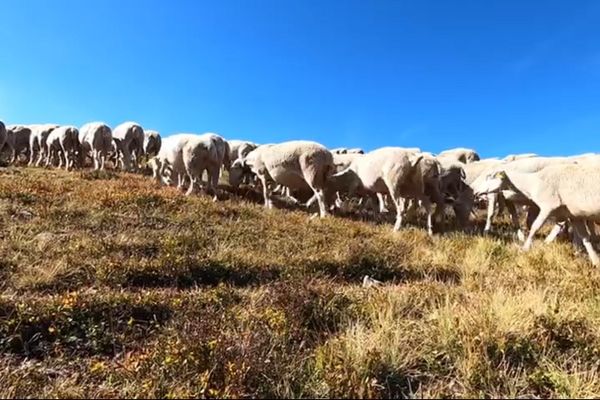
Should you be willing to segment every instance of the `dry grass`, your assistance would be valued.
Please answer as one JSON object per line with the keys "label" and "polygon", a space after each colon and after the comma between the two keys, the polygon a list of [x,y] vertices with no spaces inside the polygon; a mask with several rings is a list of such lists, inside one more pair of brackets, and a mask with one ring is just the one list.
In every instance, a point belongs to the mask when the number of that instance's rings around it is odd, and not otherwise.
{"label": "dry grass", "polygon": [[[204,197],[185,198],[173,188],[157,188],[148,178],[125,174],[11,169],[0,170],[0,397],[334,397],[598,397],[600,393],[600,311],[599,302],[600,274],[567,244],[544,245],[538,242],[530,253],[523,253],[504,235],[493,237],[468,236],[456,233],[429,238],[422,229],[408,228],[394,235],[389,227],[337,218],[313,220],[304,212],[277,210],[266,212],[259,205],[232,199],[215,203]],[[364,273],[386,282],[382,288],[363,289],[359,284]]]}

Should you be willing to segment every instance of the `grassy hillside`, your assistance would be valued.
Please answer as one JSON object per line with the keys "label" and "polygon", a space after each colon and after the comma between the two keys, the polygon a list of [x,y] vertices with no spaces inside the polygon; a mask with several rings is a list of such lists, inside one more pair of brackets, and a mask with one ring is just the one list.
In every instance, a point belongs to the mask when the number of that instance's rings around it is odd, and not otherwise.
{"label": "grassy hillside", "polygon": [[[402,397],[483,396],[600,397],[600,273],[567,244],[537,245],[527,254],[507,239],[450,234],[428,238],[423,229],[409,228],[394,234],[390,227],[336,218],[310,220],[307,213],[276,210],[265,212],[260,205],[233,200],[214,203],[204,197],[186,198],[172,188],[157,188],[147,177],[13,168],[0,170],[0,396],[143,397],[335,396]],[[361,288],[364,273],[386,282],[383,288]]]}

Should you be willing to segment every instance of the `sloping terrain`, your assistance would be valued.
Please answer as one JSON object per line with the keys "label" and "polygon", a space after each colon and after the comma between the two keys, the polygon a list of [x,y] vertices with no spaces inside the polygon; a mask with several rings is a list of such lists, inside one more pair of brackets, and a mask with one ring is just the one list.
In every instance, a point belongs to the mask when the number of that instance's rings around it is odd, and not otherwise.
{"label": "sloping terrain", "polygon": [[[204,195],[187,198],[173,188],[159,188],[147,177],[125,174],[10,168],[0,170],[0,396],[139,397],[334,397],[460,397],[473,396],[600,397],[600,273],[567,244],[544,245],[538,241],[531,252],[523,254],[512,240],[451,233],[429,238],[423,229],[411,227],[392,234],[391,227],[338,218],[310,219],[306,212],[283,210],[264,211],[260,205],[235,199],[214,203]],[[361,279],[366,274],[385,282],[383,287],[362,288]]]}

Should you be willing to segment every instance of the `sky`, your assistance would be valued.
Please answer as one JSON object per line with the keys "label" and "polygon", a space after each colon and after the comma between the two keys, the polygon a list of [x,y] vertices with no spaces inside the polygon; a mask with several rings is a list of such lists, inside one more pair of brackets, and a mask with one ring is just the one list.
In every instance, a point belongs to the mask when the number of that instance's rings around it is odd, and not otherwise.
{"label": "sky", "polygon": [[302,139],[317,141],[329,147],[362,147],[365,151],[384,146],[418,147],[431,153],[454,147],[474,147],[484,158],[528,151],[551,156],[600,151],[600,0],[506,0],[502,1],[460,0],[336,0],[3,0],[0,28],[0,119],[6,123],[49,123],[80,125],[92,121],[103,121],[114,127],[121,122],[133,120],[166,136],[178,132],[216,132],[229,139],[248,139],[262,144]]}

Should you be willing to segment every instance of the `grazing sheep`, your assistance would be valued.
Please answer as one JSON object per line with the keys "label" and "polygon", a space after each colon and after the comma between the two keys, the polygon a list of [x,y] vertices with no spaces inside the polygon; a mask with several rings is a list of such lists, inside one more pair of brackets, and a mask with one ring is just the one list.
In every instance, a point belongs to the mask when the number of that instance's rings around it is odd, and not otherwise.
{"label": "grazing sheep", "polygon": [[214,195],[214,200],[217,200],[217,186],[220,175],[221,167],[229,162],[229,148],[225,140],[218,135],[210,133],[192,137],[187,139],[182,147],[182,160],[186,173],[190,180],[189,188],[185,195],[190,195],[194,192],[194,187],[201,182],[204,171],[206,171],[208,176],[207,183],[207,191]]}
{"label": "grazing sheep", "polygon": [[[92,122],[84,125],[80,128],[80,133],[81,151],[82,155],[86,155],[91,156],[94,164],[94,170],[102,170],[105,168],[105,164],[113,145],[112,136],[112,132],[109,126],[101,122]],[[82,163],[85,159],[82,157]]]}
{"label": "grazing sheep", "polygon": [[227,140],[230,148],[230,157],[232,162],[236,161],[237,159],[246,157],[248,153],[257,148],[259,146],[252,142],[240,140]]}
{"label": "grazing sheep", "polygon": [[453,149],[445,150],[439,153],[437,157],[440,158],[446,158],[455,160],[465,164],[474,162],[480,160],[480,157],[476,151],[472,149],[462,148],[455,148]]}
{"label": "grazing sheep", "polygon": [[52,131],[47,138],[46,143],[48,150],[48,154],[46,162],[46,166],[50,165],[54,162],[55,158],[58,158],[58,168],[61,168],[64,160],[65,169],[68,170],[74,167],[77,155],[80,151],[79,132],[77,128],[73,126],[62,126],[52,130]]}
{"label": "grazing sheep", "polygon": [[183,163],[182,156],[182,149],[187,140],[198,135],[184,133],[169,136],[163,139],[161,144],[161,148],[158,154],[149,160],[149,164],[153,170],[153,178],[160,184],[165,184],[169,185],[177,181],[177,187],[181,188],[183,184],[183,178],[186,173]]}
{"label": "grazing sheep", "polygon": [[[47,143],[47,139],[51,132],[58,127],[58,125],[52,124],[35,124],[29,126],[31,130],[31,134],[29,138],[30,158],[28,165],[30,166],[34,165],[39,166],[42,162],[47,161],[49,153]],[[34,163],[36,151],[37,153],[37,160]]]}
{"label": "grazing sheep", "polygon": [[164,139],[158,155],[152,158],[149,163],[153,170],[153,177],[160,183],[172,184],[177,180],[179,189],[183,186],[185,176],[190,177],[190,184],[186,194],[189,195],[193,193],[195,185],[199,184],[206,169],[208,176],[208,191],[214,194],[216,200],[218,179],[220,175],[221,167],[229,165],[229,147],[226,141],[219,135],[212,133],[208,133],[201,135],[183,133],[169,136]]}
{"label": "grazing sheep", "polygon": [[[332,175],[328,181],[324,192],[326,203],[330,205],[333,208],[342,208],[344,201],[358,194],[349,192],[347,183],[342,179],[334,179]],[[334,167],[333,175],[341,172],[348,168],[355,159],[364,156],[359,153],[332,153]],[[317,196],[313,195],[306,203],[305,206],[309,209],[317,200]],[[362,196],[360,196],[362,204]]]}
{"label": "grazing sheep", "polygon": [[269,184],[271,180],[278,184],[285,186],[291,189],[310,189],[317,197],[321,217],[327,216],[327,210],[324,197],[324,191],[326,184],[334,169],[332,154],[323,146],[315,142],[305,141],[288,141],[280,144],[261,146],[249,153],[246,158],[237,160],[240,170],[248,167],[257,175],[262,184],[265,208],[272,208],[271,190]]}
{"label": "grazing sheep", "polygon": [[30,149],[29,140],[31,133],[31,128],[27,126],[21,125],[10,125],[6,127],[7,133],[7,139],[5,144],[8,146],[11,151],[10,163],[15,163],[18,157],[21,153],[25,153],[28,161],[31,156],[31,152]]}
{"label": "grazing sheep", "polygon": [[372,151],[357,159],[345,170],[334,175],[333,179],[345,180],[347,186],[351,192],[366,191],[373,193],[389,194],[396,207],[396,222],[393,229],[395,231],[399,230],[402,224],[403,215],[405,211],[405,198],[411,198],[420,201],[428,213],[428,232],[432,235],[432,220],[431,203],[425,192],[423,173],[419,167],[424,155],[407,151],[401,148],[391,147],[385,147],[377,150]]}
{"label": "grazing sheep", "polygon": [[217,147],[218,157],[218,162],[225,170],[229,171],[233,160],[231,156],[231,151],[230,146],[227,140],[226,140],[221,136],[215,133],[209,133],[202,134],[202,136],[211,136]]}
{"label": "grazing sheep", "polygon": [[143,144],[145,154],[149,157],[155,156],[159,153],[161,146],[162,139],[158,131],[152,130],[145,130],[144,133],[144,146]]}
{"label": "grazing sheep", "polygon": [[[256,149],[252,149],[247,153],[243,156],[240,156],[238,149],[238,158],[231,157],[232,163],[231,167],[229,171],[229,183],[233,188],[237,188],[243,183],[247,184],[251,182],[257,183],[258,177],[254,174],[249,166],[245,163],[245,159]],[[259,145],[255,148],[265,148],[273,146],[275,144],[270,143],[266,144]],[[274,192],[280,190],[284,191],[282,185],[278,185],[278,186]],[[233,155],[233,149],[232,152]]]}
{"label": "grazing sheep", "polygon": [[596,266],[600,266],[600,259],[594,248],[585,221],[600,222],[600,176],[596,167],[589,165],[564,164],[562,165],[550,165],[538,172],[526,173],[511,171],[500,171],[488,176],[479,189],[479,193],[489,193],[507,189],[522,193],[539,207],[539,213],[533,222],[528,236],[523,246],[524,251],[531,248],[534,236],[548,218],[553,217],[560,221],[569,219],[580,237],[592,263]]}
{"label": "grazing sheep", "polygon": [[140,125],[134,122],[126,122],[117,126],[113,131],[113,139],[117,148],[117,161],[126,171],[137,170],[138,166],[139,157],[144,154],[144,131]]}

